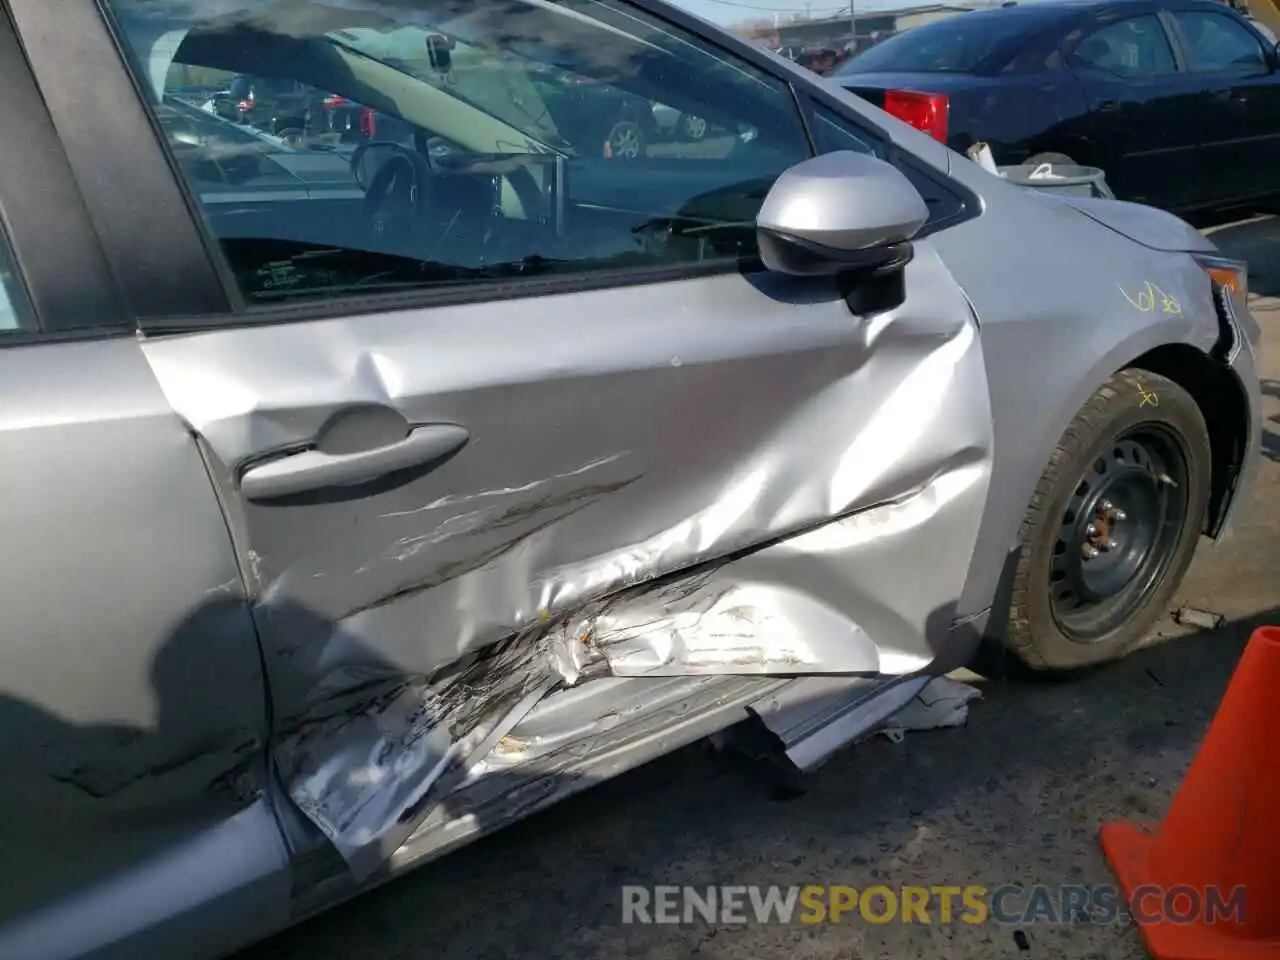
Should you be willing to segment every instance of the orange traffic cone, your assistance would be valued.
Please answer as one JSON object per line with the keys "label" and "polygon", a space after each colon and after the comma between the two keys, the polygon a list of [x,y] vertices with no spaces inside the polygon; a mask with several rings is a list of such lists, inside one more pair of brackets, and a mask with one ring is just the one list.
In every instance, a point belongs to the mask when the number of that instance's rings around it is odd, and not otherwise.
{"label": "orange traffic cone", "polygon": [[1158,960],[1280,960],[1280,770],[1280,627],[1264,627],[1254,632],[1229,684],[1216,715],[1162,825],[1156,826],[1117,822],[1103,825],[1100,836],[1104,852],[1121,886],[1150,953]]}

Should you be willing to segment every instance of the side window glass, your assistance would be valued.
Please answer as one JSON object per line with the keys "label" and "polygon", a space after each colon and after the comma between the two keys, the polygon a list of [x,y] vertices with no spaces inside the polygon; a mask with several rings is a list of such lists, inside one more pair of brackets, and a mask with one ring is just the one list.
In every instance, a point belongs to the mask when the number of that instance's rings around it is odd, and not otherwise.
{"label": "side window glass", "polygon": [[1249,71],[1263,72],[1267,69],[1266,55],[1257,37],[1240,23],[1225,15],[1203,12],[1181,12],[1174,15],[1180,31],[1185,38],[1192,69],[1198,72]]}
{"label": "side window glass", "polygon": [[349,0],[336,4],[266,0],[239,18],[220,0],[155,5],[151,0],[107,0],[181,170],[248,303],[267,304],[621,268],[739,261],[756,256],[754,218],[776,176],[810,154],[807,137],[788,85],[685,33],[614,0],[476,0],[462,17],[455,8]]}
{"label": "side window glass", "polygon": [[278,160],[292,151],[285,140],[247,122],[228,122],[217,113],[227,109],[227,104],[214,97],[203,100],[171,94],[155,106],[155,111],[180,167],[196,190],[220,192],[257,189],[269,186],[285,187],[298,182]]}
{"label": "side window glass", "polygon": [[1088,35],[1074,50],[1071,59],[1073,65],[1096,69],[1124,78],[1154,77],[1176,72],[1176,61],[1162,24],[1156,15],[1144,15],[1109,24]]}
{"label": "side window glass", "polygon": [[7,333],[20,332],[33,333],[39,329],[35,316],[6,238],[0,233],[0,339]]}
{"label": "side window glass", "polygon": [[815,106],[813,113],[813,131],[815,143],[820,154],[845,150],[869,154],[883,159],[884,149],[879,139],[864,131],[860,130],[851,122],[825,107]]}

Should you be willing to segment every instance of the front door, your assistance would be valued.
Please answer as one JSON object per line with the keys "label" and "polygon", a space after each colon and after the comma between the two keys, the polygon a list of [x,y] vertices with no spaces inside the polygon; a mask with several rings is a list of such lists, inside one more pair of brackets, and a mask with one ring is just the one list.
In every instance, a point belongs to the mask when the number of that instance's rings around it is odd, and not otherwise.
{"label": "front door", "polygon": [[[149,336],[143,347],[171,403],[201,441],[252,584],[274,707],[276,765],[293,798],[362,874],[375,869],[412,830],[435,783],[464,773],[547,690],[600,675],[908,673],[927,666],[954,619],[986,495],[992,449],[981,345],[967,301],[926,239],[907,269],[907,302],[887,314],[853,315],[833,283],[765,274],[756,259],[754,217],[775,176],[812,152],[788,83],[626,4],[519,6],[521,30],[510,31],[511,4],[480,3],[453,18],[398,6],[398,31],[366,30],[358,5],[256,6],[252,27],[213,19],[163,23],[119,0],[117,9],[136,61],[152,76],[166,76],[165,55],[190,68],[253,70],[246,49],[295,71],[299,81],[397,115],[456,148],[429,160],[388,149],[357,223],[314,224],[310,243],[282,223],[279,242],[215,233],[246,311],[190,334]],[[457,38],[452,63],[491,59],[504,70],[562,67],[704,118],[731,134],[660,145],[625,163],[540,141],[549,118],[527,96],[495,116],[454,77],[387,51],[439,32]],[[204,208],[214,232],[232,224]]]}

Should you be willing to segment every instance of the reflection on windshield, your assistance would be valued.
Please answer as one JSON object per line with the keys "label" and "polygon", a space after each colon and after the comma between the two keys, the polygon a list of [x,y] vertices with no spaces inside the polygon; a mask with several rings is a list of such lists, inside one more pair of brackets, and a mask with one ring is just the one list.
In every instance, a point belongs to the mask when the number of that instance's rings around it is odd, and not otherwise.
{"label": "reflection on windshield", "polygon": [[[630,6],[592,0],[576,10],[545,0],[438,0],[428,13],[421,4],[256,0],[252,15],[150,23],[139,13],[125,29],[159,102],[154,104],[183,176],[247,301],[266,304],[579,273],[714,263],[751,264],[756,254],[754,218],[777,174],[809,156],[810,146],[789,85]],[[114,0],[118,4],[150,10],[151,0]],[[373,162],[354,173],[358,155]]]}
{"label": "reflection on windshield", "polygon": [[980,68],[1006,41],[1020,36],[1025,30],[1025,22],[1013,16],[1003,16],[998,20],[978,12],[953,15],[944,20],[907,30],[866,49],[835,70],[831,76],[840,76],[881,71],[939,73],[968,73]]}
{"label": "reflection on windshield", "polygon": [[253,149],[283,151],[290,151],[281,139],[259,131],[248,125],[236,124],[179,97],[166,95],[157,111],[162,124],[171,140],[218,151]]}
{"label": "reflection on windshield", "polygon": [[538,87],[532,82],[531,73],[550,81],[555,77],[552,71],[518,57],[462,43],[452,38],[448,39],[450,55],[446,70],[430,59],[429,38],[442,36],[417,27],[404,27],[385,33],[366,28],[353,28],[333,31],[325,36],[330,42],[431,85],[505,123],[544,146],[564,152],[573,152],[573,146],[557,127]]}

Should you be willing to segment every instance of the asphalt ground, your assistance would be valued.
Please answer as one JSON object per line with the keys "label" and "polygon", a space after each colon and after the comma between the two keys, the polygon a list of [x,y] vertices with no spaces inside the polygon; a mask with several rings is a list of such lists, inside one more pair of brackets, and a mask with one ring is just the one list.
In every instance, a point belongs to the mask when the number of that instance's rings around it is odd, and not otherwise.
{"label": "asphalt ground", "polygon": [[1213,231],[1222,249],[1250,259],[1255,312],[1266,331],[1260,370],[1266,379],[1267,455],[1249,504],[1226,543],[1203,545],[1176,601],[1228,618],[1220,629],[1199,632],[1164,620],[1149,647],[1118,665],[1062,682],[1027,681],[992,670],[964,728],[910,734],[899,744],[877,737],[843,752],[808,779],[806,793],[784,795],[693,747],[618,778],[304,924],[242,955],[240,960],[420,960],[452,958],[651,958],[655,960],[907,960],[994,960],[999,957],[1126,960],[1146,957],[1131,922],[963,922],[959,906],[948,924],[933,910],[930,923],[870,923],[853,912],[838,923],[729,923],[623,924],[623,885],[809,885],[866,887],[1047,885],[1058,908],[1062,885],[1083,885],[1096,893],[1114,882],[1097,846],[1098,826],[1111,818],[1157,818],[1164,812],[1195,751],[1252,628],[1262,622],[1280,623],[1280,288],[1280,221],[1258,220]]}

